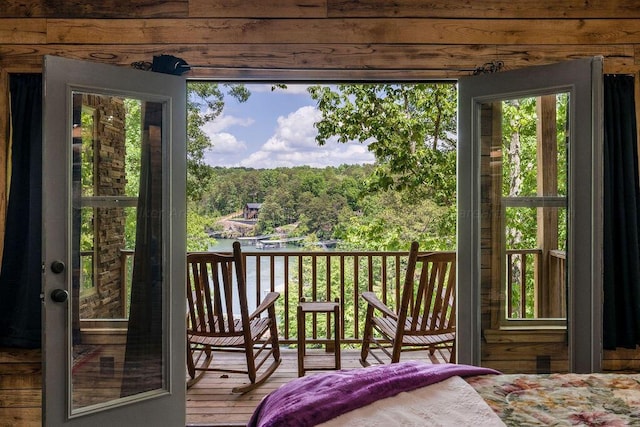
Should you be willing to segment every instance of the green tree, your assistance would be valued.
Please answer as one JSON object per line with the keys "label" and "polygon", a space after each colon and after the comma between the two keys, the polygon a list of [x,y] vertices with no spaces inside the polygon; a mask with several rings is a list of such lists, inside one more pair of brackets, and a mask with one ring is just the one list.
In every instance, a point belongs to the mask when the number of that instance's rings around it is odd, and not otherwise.
{"label": "green tree", "polygon": [[228,84],[222,85],[209,82],[189,82],[187,86],[187,194],[190,199],[197,200],[201,197],[211,178],[210,169],[204,162],[204,155],[206,150],[216,144],[202,129],[205,124],[212,121],[221,114],[225,104],[225,94],[239,102],[244,102],[249,98],[250,94],[245,85],[237,84]]}
{"label": "green tree", "polygon": [[[126,122],[125,123],[125,171],[126,177],[125,190],[126,196],[134,197],[138,196],[140,181],[139,182],[141,155],[141,129],[142,125],[141,110],[141,101],[125,97],[124,101]],[[137,212],[135,208],[125,208],[125,244],[128,249],[133,249],[135,246]]]}
{"label": "green tree", "polygon": [[442,207],[427,199],[420,200],[410,203],[403,199],[401,194],[389,191],[379,194],[365,196],[362,202],[362,211],[357,213],[343,212],[336,228],[335,236],[340,239],[345,249],[375,250],[381,251],[388,250],[407,250],[412,240],[418,241],[421,247],[430,250],[455,250],[455,207]]}
{"label": "green tree", "polygon": [[334,88],[327,86],[311,86],[309,92],[322,113],[322,118],[316,125],[318,132],[316,140],[322,146],[335,136],[342,144],[351,141],[367,142],[369,150],[376,156],[376,167],[369,181],[369,188],[374,191],[406,191],[418,198],[428,197],[442,205],[455,203],[456,149],[456,90],[453,84],[424,83],[420,84],[341,84]]}
{"label": "green tree", "polygon": [[[502,196],[508,197],[538,196],[538,175],[540,171],[537,157],[539,145],[536,126],[538,120],[537,113],[537,98],[530,97],[507,100],[502,103],[502,148],[503,152],[502,171]],[[528,249],[538,247],[538,210],[534,207],[512,207],[505,208],[505,244],[507,249]],[[566,109],[568,101],[566,94],[558,94],[556,98],[556,119],[558,152],[558,194],[566,194],[566,151],[564,142],[566,135]],[[514,258],[512,266],[512,281],[521,286],[513,286],[513,301],[519,301],[521,288],[526,292],[527,300],[526,313],[520,313],[519,306],[514,306],[511,314],[517,317],[533,317],[535,296],[534,274],[528,270],[522,284],[521,258]],[[559,249],[565,248],[566,222],[560,220],[558,234]]]}
{"label": "green tree", "polygon": [[190,82],[187,86],[187,140],[186,144],[187,158],[187,250],[206,250],[210,240],[205,232],[208,221],[206,208],[204,210],[199,202],[211,184],[212,176],[211,172],[212,168],[204,162],[204,155],[206,150],[216,144],[203,130],[203,126],[217,117],[221,114],[225,103],[225,94],[240,102],[245,102],[251,94],[243,84],[227,84],[223,85],[207,82]]}
{"label": "green tree", "polygon": [[260,210],[259,218],[257,224],[257,233],[262,234],[273,233],[276,228],[284,224],[284,213],[283,209],[277,201],[272,198],[268,198],[265,202],[262,203]]}
{"label": "green tree", "polygon": [[366,190],[371,196],[357,202],[363,207],[360,213],[354,205],[352,196],[347,200],[357,214],[347,218],[344,211],[335,233],[350,247],[384,250],[407,249],[411,240],[419,240],[423,247],[431,249],[455,248],[456,178],[456,117],[457,95],[455,86],[448,83],[426,83],[422,84],[346,84],[334,86],[312,86],[309,91],[322,113],[322,119],[316,125],[318,132],[316,140],[321,146],[334,138],[343,143],[354,141],[368,143],[368,149],[374,154],[376,162],[366,181]]}

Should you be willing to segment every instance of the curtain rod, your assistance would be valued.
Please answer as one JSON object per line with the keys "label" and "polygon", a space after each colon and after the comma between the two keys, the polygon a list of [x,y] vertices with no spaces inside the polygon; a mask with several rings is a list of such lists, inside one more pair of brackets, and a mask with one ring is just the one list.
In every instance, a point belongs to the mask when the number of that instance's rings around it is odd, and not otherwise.
{"label": "curtain rod", "polygon": [[134,68],[149,71],[156,71],[171,74],[180,75],[193,69],[201,69],[226,72],[231,71],[250,72],[273,73],[304,72],[321,73],[350,72],[381,72],[379,73],[404,71],[409,72],[433,71],[471,72],[474,75],[493,73],[503,70],[504,65],[503,61],[493,61],[485,63],[481,66],[473,68],[414,68],[358,69],[330,68],[270,68],[248,67],[224,67],[204,65],[190,65],[185,61],[179,58],[169,55],[161,55],[155,56],[153,62],[143,61],[134,62],[130,65]]}
{"label": "curtain rod", "polygon": [[321,71],[378,71],[382,72],[389,71],[448,71],[471,72],[475,74],[494,73],[502,70],[504,63],[503,61],[492,61],[485,63],[481,66],[473,68],[402,68],[366,69],[349,69],[332,67],[328,68],[270,68],[248,67],[220,67],[204,65],[188,65],[192,69],[227,70],[258,71],[278,72],[297,71],[312,71],[316,72]]}

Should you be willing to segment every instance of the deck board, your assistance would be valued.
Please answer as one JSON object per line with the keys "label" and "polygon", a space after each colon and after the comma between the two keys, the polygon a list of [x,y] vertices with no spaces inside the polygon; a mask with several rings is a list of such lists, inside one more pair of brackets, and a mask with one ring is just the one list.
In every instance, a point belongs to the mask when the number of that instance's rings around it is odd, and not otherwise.
{"label": "deck board", "polygon": [[[247,382],[246,375],[215,372],[209,372],[197,383],[187,390],[186,409],[187,425],[195,427],[214,426],[227,426],[232,427],[245,426],[254,410],[263,397],[283,384],[297,378],[297,353],[295,349],[282,349],[282,363],[271,377],[261,386],[243,395],[231,393],[231,389],[236,386]],[[350,349],[341,351],[341,359],[342,369],[349,369],[360,368],[359,357],[359,349]],[[305,366],[312,366],[311,362],[328,366],[333,363],[333,353],[327,353],[322,350],[307,350],[307,354],[314,352],[312,360],[306,359]],[[241,366],[243,362],[242,355],[224,353],[220,357],[225,358],[225,364]],[[417,352],[407,355],[406,359],[429,360],[427,352]],[[436,363],[444,362],[444,356],[435,354],[431,360]],[[314,371],[306,374],[311,375],[318,373]]]}

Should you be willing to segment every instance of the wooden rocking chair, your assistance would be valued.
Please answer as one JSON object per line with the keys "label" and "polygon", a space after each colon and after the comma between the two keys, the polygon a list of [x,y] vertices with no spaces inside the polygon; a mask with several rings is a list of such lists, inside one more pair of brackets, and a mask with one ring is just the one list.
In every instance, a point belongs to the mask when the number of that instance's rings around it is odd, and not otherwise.
{"label": "wooden rocking chair", "polygon": [[371,355],[380,363],[385,363],[372,350],[369,346],[374,345],[389,357],[392,363],[398,363],[402,351],[428,349],[432,356],[436,351],[449,350],[449,362],[455,363],[455,274],[456,252],[439,252],[418,254],[418,242],[413,242],[411,246],[405,280],[398,312],[396,313],[385,305],[373,292],[364,292],[361,297],[368,302],[360,361],[363,366],[368,366],[367,356]]}
{"label": "wooden rocking chair", "polygon": [[[232,388],[234,393],[245,393],[259,386],[274,372],[281,362],[274,304],[280,294],[276,292],[269,292],[253,313],[249,314],[243,261],[239,242],[233,242],[233,254],[205,253],[191,253],[187,255],[187,370],[190,378],[187,382],[187,387],[191,387],[208,371],[214,371],[249,374],[249,384]],[[218,364],[211,365],[213,358],[213,351],[230,351],[243,352],[246,357],[246,370],[235,369]],[[271,362],[268,366],[262,367],[271,358]],[[234,313],[234,305],[240,307]],[[261,316],[264,311],[267,315]]]}

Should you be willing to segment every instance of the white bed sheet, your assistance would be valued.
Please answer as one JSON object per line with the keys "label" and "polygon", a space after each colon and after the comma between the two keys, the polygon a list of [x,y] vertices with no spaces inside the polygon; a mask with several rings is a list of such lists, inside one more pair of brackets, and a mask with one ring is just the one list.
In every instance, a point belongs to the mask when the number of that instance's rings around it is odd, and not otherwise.
{"label": "white bed sheet", "polygon": [[466,426],[483,427],[506,426],[487,404],[465,380],[458,376],[454,376],[440,382],[409,392],[403,392],[395,396],[377,401],[371,404],[335,418],[319,425],[323,427],[388,427],[392,426],[413,427],[444,427],[449,426],[462,427]]}

